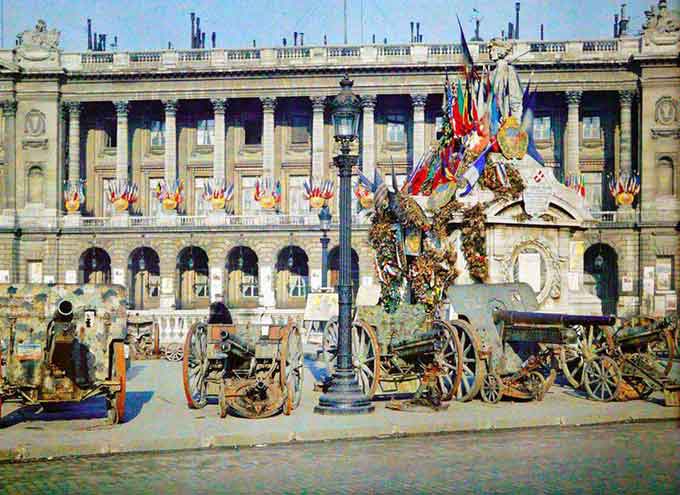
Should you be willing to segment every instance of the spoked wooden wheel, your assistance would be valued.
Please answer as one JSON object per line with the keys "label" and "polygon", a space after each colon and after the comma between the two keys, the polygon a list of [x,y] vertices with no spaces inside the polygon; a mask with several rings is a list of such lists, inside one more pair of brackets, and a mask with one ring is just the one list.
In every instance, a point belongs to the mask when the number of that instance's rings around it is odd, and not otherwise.
{"label": "spoked wooden wheel", "polygon": [[526,385],[533,399],[538,401],[542,401],[544,397],[545,391],[546,381],[544,377],[540,372],[536,371],[531,371],[528,376]]}
{"label": "spoked wooden wheel", "polygon": [[441,350],[435,354],[435,362],[447,372],[439,376],[438,382],[441,395],[441,400],[446,401],[451,400],[456,392],[459,388],[462,380],[463,362],[461,358],[462,352],[462,348],[458,334],[447,322],[440,320],[434,321],[432,330],[436,330],[440,332],[441,338]]}
{"label": "spoked wooden wheel", "polygon": [[193,409],[203,408],[207,403],[207,394],[209,367],[209,362],[207,354],[207,329],[206,325],[199,323],[191,327],[188,332],[185,341],[183,353],[183,365],[182,369],[183,381],[183,386],[188,406]]}
{"label": "spoked wooden wheel", "polygon": [[226,394],[226,389],[224,380],[221,379],[219,389],[219,397],[218,401],[220,418],[225,418],[228,413],[228,406]]}
{"label": "spoked wooden wheel", "polygon": [[361,322],[354,322],[351,329],[352,363],[359,384],[363,392],[368,398],[372,398],[375,393],[379,381],[380,365],[380,350],[376,334],[371,326]]}
{"label": "spoked wooden wheel", "polygon": [[503,385],[501,377],[495,373],[488,373],[484,376],[480,392],[481,397],[484,402],[495,404],[499,402],[503,395]]}
{"label": "spoked wooden wheel", "polygon": [[304,370],[302,340],[299,330],[296,326],[292,326],[285,334],[280,357],[280,382],[282,390],[286,393],[286,397],[284,401],[283,409],[284,415],[290,415],[294,409],[298,407],[301,401]]}
{"label": "spoked wooden wheel", "polygon": [[581,326],[573,327],[576,332],[577,340],[575,343],[562,345],[560,348],[560,366],[569,383],[575,388],[580,388],[583,383],[583,371],[586,361],[593,358],[597,355],[597,351],[606,343],[611,345],[611,334],[607,327]]}
{"label": "spoked wooden wheel", "polygon": [[449,322],[449,324],[455,331],[460,341],[461,349],[460,355],[462,363],[462,371],[460,384],[455,395],[457,400],[462,401],[467,401],[473,399],[479,391],[486,371],[485,364],[480,355],[481,345],[477,333],[470,324],[463,320],[456,319]]}
{"label": "spoked wooden wheel", "polygon": [[337,358],[338,326],[338,322],[335,318],[327,322],[323,330],[322,343],[322,357],[329,377],[333,374]]}
{"label": "spoked wooden wheel", "polygon": [[124,346],[123,342],[114,342],[112,348],[113,354],[111,376],[112,381],[118,381],[119,385],[119,390],[113,393],[109,401],[107,412],[107,418],[111,424],[116,424],[124,422],[126,394],[126,368]]}
{"label": "spoked wooden wheel", "polygon": [[652,355],[663,370],[664,376],[668,376],[673,366],[673,361],[677,354],[675,349],[675,345],[671,331],[665,330],[658,335],[658,339],[648,344],[647,351]]}
{"label": "spoked wooden wheel", "polygon": [[184,349],[182,345],[178,343],[167,344],[169,345],[165,349],[164,355],[167,360],[173,362],[178,362],[183,360],[184,353]]}
{"label": "spoked wooden wheel", "polygon": [[586,362],[584,368],[584,385],[589,397],[594,400],[606,402],[613,400],[617,396],[621,382],[621,372],[616,362],[608,356],[598,356]]}

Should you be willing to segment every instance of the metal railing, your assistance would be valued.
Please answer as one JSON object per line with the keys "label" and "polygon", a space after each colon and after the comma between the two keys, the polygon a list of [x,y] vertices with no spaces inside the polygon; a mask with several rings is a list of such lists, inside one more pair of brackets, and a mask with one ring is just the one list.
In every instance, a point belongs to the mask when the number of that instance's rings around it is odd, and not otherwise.
{"label": "metal railing", "polygon": [[553,53],[566,51],[566,43],[562,42],[537,42],[533,43],[530,43],[530,48],[529,46],[531,52],[549,52]]}
{"label": "metal railing", "polygon": [[81,63],[85,65],[96,64],[113,64],[113,53],[83,53],[81,56]]}
{"label": "metal railing", "polygon": [[327,47],[327,53],[328,57],[359,57],[361,54],[361,47]]}
{"label": "metal railing", "polygon": [[237,49],[233,50],[225,50],[226,59],[231,61],[238,60],[257,60],[261,59],[261,54],[260,50],[256,49]]}
{"label": "metal railing", "polygon": [[130,63],[137,64],[156,64],[160,63],[161,59],[161,52],[133,52],[129,54],[129,59]]}
{"label": "metal railing", "polygon": [[388,57],[411,56],[411,49],[410,45],[386,45],[378,47],[378,55],[381,56]]}
{"label": "metal railing", "polygon": [[432,45],[428,47],[428,55],[438,57],[445,56],[449,56],[453,55],[462,54],[462,46],[459,44],[445,44],[443,45]]}
{"label": "metal railing", "polygon": [[201,62],[210,61],[212,52],[209,50],[193,50],[191,51],[182,51],[178,53],[178,60],[181,62]]}
{"label": "metal railing", "polygon": [[583,51],[586,52],[607,51],[612,52],[618,51],[619,48],[617,40],[596,40],[592,41],[583,41],[582,48]]}

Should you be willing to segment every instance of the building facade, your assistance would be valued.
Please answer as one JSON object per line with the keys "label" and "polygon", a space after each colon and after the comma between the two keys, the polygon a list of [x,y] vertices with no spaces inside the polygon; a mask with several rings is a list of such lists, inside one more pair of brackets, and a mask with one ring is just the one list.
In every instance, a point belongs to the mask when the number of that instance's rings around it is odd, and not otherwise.
{"label": "building facade", "polygon": [[[364,175],[395,170],[400,182],[436,138],[441,113],[444,76],[455,77],[463,62],[459,44],[301,46],[270,48],[67,53],[59,49],[59,33],[41,23],[19,35],[15,49],[0,51],[0,96],[3,125],[0,132],[0,278],[2,282],[117,283],[128,287],[131,306],[138,310],[162,312],[205,309],[211,299],[222,295],[231,307],[254,313],[271,307],[283,314],[301,311],[307,291],[321,285],[321,234],[317,214],[302,197],[305,178],[338,180],[331,161],[337,153],[328,105],[344,72],[350,73],[363,107],[359,139],[355,146]],[[649,12],[640,35],[601,40],[537,41],[512,40],[514,61],[524,83],[530,78],[540,93],[534,128],[536,145],[559,181],[577,175],[585,186],[587,206],[594,220],[583,234],[584,285],[601,300],[604,312],[662,314],[677,307],[680,260],[680,70],[678,66],[680,23],[663,1]],[[356,285],[374,283],[373,253],[367,243],[367,224],[357,209],[353,231],[353,278]],[[609,192],[609,181],[631,174],[640,175],[641,191],[632,207],[617,206]],[[257,180],[268,177],[281,183],[280,203],[275,211],[265,210],[254,198]],[[203,197],[206,186],[222,182],[233,186],[233,200],[217,211]],[[182,202],[174,209],[165,209],[154,193],[162,183],[172,184],[183,180]],[[118,212],[109,194],[119,183],[135,184],[138,200]],[[330,230],[329,284],[337,279],[337,233]],[[494,65],[485,42],[469,44],[476,63]],[[67,209],[62,191],[75,191],[84,180],[84,197]],[[337,220],[337,199],[332,199],[331,210]],[[554,263],[568,263],[559,254]]]}

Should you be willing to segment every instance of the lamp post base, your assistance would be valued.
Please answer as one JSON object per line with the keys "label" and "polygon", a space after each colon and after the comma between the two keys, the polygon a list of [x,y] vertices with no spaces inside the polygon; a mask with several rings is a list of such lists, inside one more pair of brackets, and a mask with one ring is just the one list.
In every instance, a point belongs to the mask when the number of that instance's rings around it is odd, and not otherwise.
{"label": "lamp post base", "polygon": [[337,370],[333,376],[331,385],[327,393],[323,394],[319,399],[319,404],[315,407],[314,412],[318,414],[327,415],[351,415],[368,414],[374,412],[374,406],[366,396],[362,392],[359,386],[353,371],[345,371]]}

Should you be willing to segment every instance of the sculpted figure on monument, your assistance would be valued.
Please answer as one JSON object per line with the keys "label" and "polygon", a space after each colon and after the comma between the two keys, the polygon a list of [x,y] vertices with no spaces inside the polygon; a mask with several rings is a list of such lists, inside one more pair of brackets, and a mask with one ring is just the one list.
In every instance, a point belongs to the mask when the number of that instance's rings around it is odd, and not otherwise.
{"label": "sculpted figure on monument", "polygon": [[489,43],[489,50],[491,58],[496,63],[496,67],[491,73],[490,78],[493,86],[494,94],[497,95],[502,116],[506,119],[509,115],[513,115],[520,119],[522,114],[522,99],[523,91],[516,71],[508,58],[512,51],[512,43],[498,38],[493,38]]}
{"label": "sculpted figure on monument", "polygon": [[33,30],[27,30],[17,35],[17,52],[18,60],[42,61],[54,56],[58,50],[60,33],[57,29],[48,30],[44,20],[39,20]]}

